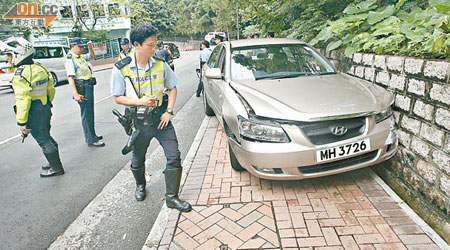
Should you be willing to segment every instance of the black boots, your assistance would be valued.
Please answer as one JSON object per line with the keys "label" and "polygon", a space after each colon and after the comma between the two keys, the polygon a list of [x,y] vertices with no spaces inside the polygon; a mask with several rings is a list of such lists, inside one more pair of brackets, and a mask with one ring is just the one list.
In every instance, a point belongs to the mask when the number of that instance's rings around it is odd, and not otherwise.
{"label": "black boots", "polygon": [[178,197],[178,193],[179,191],[182,172],[182,168],[178,168],[176,169],[166,169],[165,171],[166,193],[166,204],[168,208],[174,208],[182,212],[188,212],[192,210],[192,209],[191,205],[187,202],[179,199]]}
{"label": "black boots", "polygon": [[59,152],[57,150],[56,152],[50,153],[44,153],[45,156],[49,163],[49,165],[50,167],[46,169],[42,168],[43,170],[40,175],[42,177],[50,177],[55,176],[62,175],[65,173],[59,156]]}
{"label": "black boots", "polygon": [[145,174],[145,167],[140,167],[142,168],[135,169],[131,169],[131,170],[136,181],[136,186],[135,197],[137,201],[141,201],[145,200],[146,196],[145,189],[146,185]]}

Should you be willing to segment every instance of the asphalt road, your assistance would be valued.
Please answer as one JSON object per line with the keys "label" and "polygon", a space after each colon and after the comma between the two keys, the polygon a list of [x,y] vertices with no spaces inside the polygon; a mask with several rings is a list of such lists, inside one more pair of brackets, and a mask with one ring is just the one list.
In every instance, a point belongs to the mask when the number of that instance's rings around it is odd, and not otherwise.
{"label": "asphalt road", "polygon": [[[102,207],[107,216],[86,226],[76,240],[80,244],[66,249],[140,249],[145,241],[162,204],[161,198],[164,194],[164,181],[162,172],[166,161],[157,142],[153,141],[147,153],[147,171],[152,174],[150,182],[147,186],[148,198],[143,202],[135,202],[134,197],[134,181],[127,165],[131,158],[131,154],[124,156],[119,152],[128,138],[110,111],[114,108],[124,110],[120,105],[115,104],[109,93],[109,83],[110,69],[93,73],[98,81],[95,91],[95,114],[97,134],[104,135],[105,148],[88,148],[83,137],[78,104],[73,101],[70,89],[67,84],[56,88],[56,95],[54,103],[51,134],[59,144],[61,157],[66,173],[62,176],[44,179],[39,177],[40,169],[45,160],[37,144],[31,136],[22,143],[17,135],[19,131],[11,107],[14,102],[13,92],[6,90],[0,90],[0,169],[0,235],[1,249],[47,249],[80,215],[85,208],[99,195],[114,198]],[[182,53],[180,58],[175,60],[175,71],[181,80],[177,87],[178,94],[173,121],[178,137],[183,160],[204,117],[200,98],[193,97],[198,81],[195,72],[198,60],[198,51]]]}

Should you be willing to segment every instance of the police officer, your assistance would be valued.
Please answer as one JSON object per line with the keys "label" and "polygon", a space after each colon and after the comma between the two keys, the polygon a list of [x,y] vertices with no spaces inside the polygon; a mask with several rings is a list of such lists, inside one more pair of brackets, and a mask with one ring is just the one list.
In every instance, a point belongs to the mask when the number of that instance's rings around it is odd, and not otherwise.
{"label": "police officer", "polygon": [[102,136],[97,136],[95,131],[94,110],[94,86],[96,83],[95,78],[92,77],[92,71],[88,61],[95,60],[95,55],[93,50],[91,40],[87,43],[89,54],[82,54],[83,50],[86,45],[80,38],[73,38],[70,43],[71,48],[65,59],[65,67],[68,78],[68,81],[73,93],[73,99],[79,104],[81,112],[81,117],[85,140],[89,147],[101,147],[105,146],[105,143],[101,141]]}
{"label": "police officer", "polygon": [[119,55],[118,59],[119,61],[123,59],[127,56],[131,54],[132,54],[133,50],[134,52],[133,48],[131,48],[128,38],[124,38],[120,39],[120,46],[122,50]]}
{"label": "police officer", "polygon": [[157,57],[164,59],[164,61],[168,63],[170,59],[170,52],[165,49],[164,47],[164,43],[162,41],[158,41],[157,43],[157,47],[158,47],[155,53]]}
{"label": "police officer", "polygon": [[17,123],[24,138],[30,133],[41,148],[49,164],[42,167],[41,177],[49,177],[65,174],[59,155],[58,145],[55,140],[51,137],[50,132],[51,125],[50,122],[52,114],[51,109],[55,93],[54,80],[49,71],[42,65],[32,60],[34,49],[30,43],[23,38],[19,38],[9,39],[10,43],[13,39],[17,43],[15,47],[10,47],[10,51],[12,55],[12,62],[18,67],[14,75],[12,82],[15,95],[16,105],[16,117]]}
{"label": "police officer", "polygon": [[[147,24],[141,24],[132,30],[130,39],[135,48],[133,55],[117,62],[113,68],[110,81],[111,91],[116,103],[128,106],[138,110],[154,110],[150,112],[135,112],[134,127],[141,132],[134,145],[131,168],[136,182],[135,199],[141,201],[146,198],[145,188],[146,184],[145,175],[145,158],[146,152],[152,138],[156,138],[163,148],[167,161],[164,173],[166,186],[166,206],[186,213],[192,209],[189,203],[178,198],[182,171],[180,154],[175,130],[170,120],[173,115],[173,109],[177,94],[177,85],[179,79],[166,63],[160,58],[154,56],[157,42],[156,37],[157,31],[154,26]],[[168,101],[164,102],[163,94],[164,88],[168,88]]]}
{"label": "police officer", "polygon": [[[202,49],[199,55],[200,61],[200,72],[202,72],[202,68],[209,58],[212,52],[209,48],[210,46],[209,42],[205,40],[203,40],[201,44],[201,47]],[[196,93],[196,97],[199,97],[202,91],[203,87],[202,81],[202,77],[200,74],[200,77],[197,90]]]}
{"label": "police officer", "polygon": [[223,42],[224,41],[224,37],[218,34],[215,34],[215,42],[217,45]]}

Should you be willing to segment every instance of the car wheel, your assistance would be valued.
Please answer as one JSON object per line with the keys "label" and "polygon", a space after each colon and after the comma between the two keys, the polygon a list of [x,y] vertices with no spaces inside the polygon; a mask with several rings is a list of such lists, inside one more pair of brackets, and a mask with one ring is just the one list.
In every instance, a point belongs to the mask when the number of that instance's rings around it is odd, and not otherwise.
{"label": "car wheel", "polygon": [[229,151],[230,161],[232,168],[237,171],[243,171],[246,169],[241,166],[232,150],[231,145],[230,147],[230,142],[228,142],[228,147]]}
{"label": "car wheel", "polygon": [[213,110],[212,109],[209,105],[207,100],[205,91],[203,89],[203,98],[205,113],[208,116],[213,116],[215,115]]}
{"label": "car wheel", "polygon": [[58,84],[58,79],[55,73],[53,72],[51,72],[51,74],[53,78],[54,87],[55,86],[59,85]]}

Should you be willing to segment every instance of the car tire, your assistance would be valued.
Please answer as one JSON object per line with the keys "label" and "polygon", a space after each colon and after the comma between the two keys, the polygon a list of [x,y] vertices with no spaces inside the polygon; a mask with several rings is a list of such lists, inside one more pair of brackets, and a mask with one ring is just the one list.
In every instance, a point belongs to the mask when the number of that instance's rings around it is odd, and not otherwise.
{"label": "car tire", "polygon": [[236,171],[243,171],[246,169],[242,167],[238,161],[230,145],[230,142],[228,142],[228,147],[230,159],[230,161],[232,168]]}
{"label": "car tire", "polygon": [[58,79],[55,73],[53,72],[51,72],[51,74],[53,78],[53,82],[54,86],[58,86]]}
{"label": "car tire", "polygon": [[205,113],[208,116],[214,116],[215,114],[211,107],[209,105],[207,100],[205,91],[203,89],[203,98]]}

